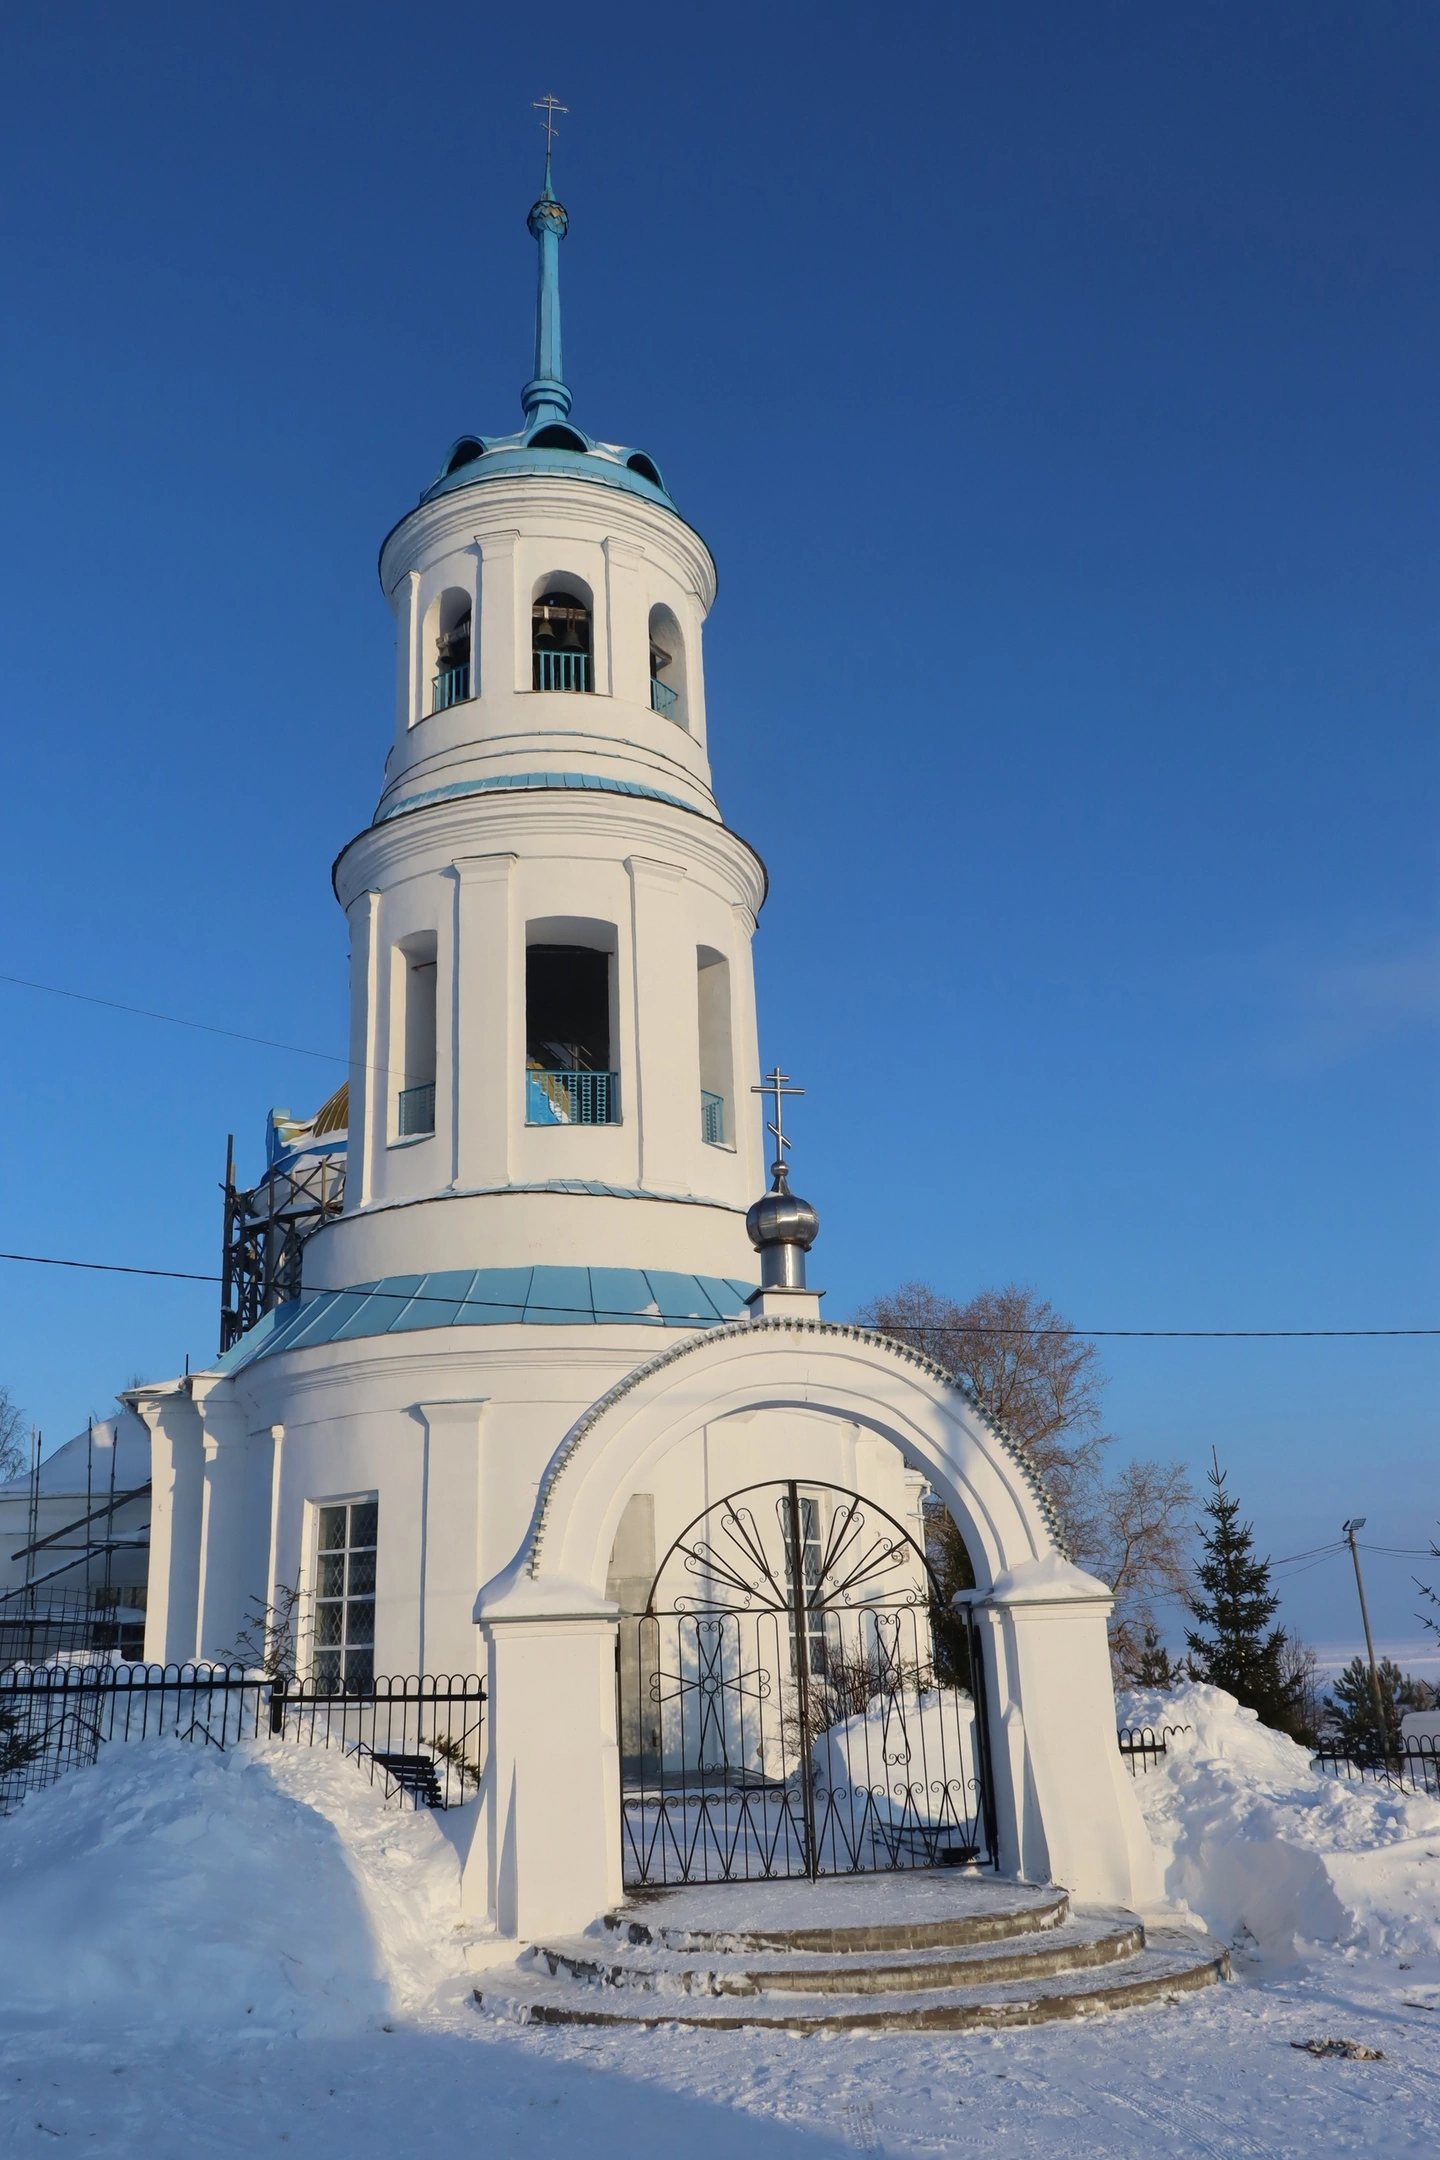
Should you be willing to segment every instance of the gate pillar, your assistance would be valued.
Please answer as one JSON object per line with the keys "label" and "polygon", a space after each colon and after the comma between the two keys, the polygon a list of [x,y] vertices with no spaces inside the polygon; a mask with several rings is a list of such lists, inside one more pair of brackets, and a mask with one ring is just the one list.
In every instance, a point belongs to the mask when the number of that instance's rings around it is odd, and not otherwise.
{"label": "gate pillar", "polygon": [[1106,1627],[1113,1600],[1105,1586],[1053,1553],[998,1574],[988,1594],[962,1593],[974,1612],[985,1646],[1001,1869],[1034,1881],[1054,1880],[1082,1898],[1144,1907],[1157,1901],[1159,1889],[1151,1841],[1114,1738],[1114,1705]]}
{"label": "gate pillar", "polygon": [[615,1653],[618,1608],[583,1585],[535,1582],[524,1575],[501,1578],[476,1609],[488,1660],[489,1740],[484,1789],[486,1904],[501,1935],[523,1939],[581,1930],[622,1895]]}

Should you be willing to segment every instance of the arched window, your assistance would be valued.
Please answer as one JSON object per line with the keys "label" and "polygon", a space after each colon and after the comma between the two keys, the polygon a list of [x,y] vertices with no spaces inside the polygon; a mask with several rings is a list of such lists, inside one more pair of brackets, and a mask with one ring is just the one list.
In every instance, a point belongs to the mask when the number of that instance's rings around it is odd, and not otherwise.
{"label": "arched window", "polygon": [[652,709],[684,727],[688,724],[685,694],[684,645],[678,620],[668,607],[657,605],[651,609],[649,618],[650,700]]}
{"label": "arched window", "polygon": [[592,692],[594,684],[591,612],[586,600],[575,591],[551,585],[535,599],[532,610],[532,646],[533,688],[538,691]]}
{"label": "arched window", "polygon": [[396,948],[392,1014],[393,1066],[398,1066],[399,1089],[396,1106],[395,1134],[404,1140],[434,1133],[437,1059],[437,939],[433,931],[402,940]]}
{"label": "arched window", "polygon": [[435,673],[432,683],[431,712],[440,712],[472,696],[472,642],[473,612],[471,596],[457,587],[442,592],[436,622],[435,647]]}
{"label": "arched window", "polygon": [[612,1064],[615,985],[615,926],[581,919],[551,918],[527,924],[526,983],[526,1123],[533,1125],[573,1124],[604,1125],[620,1123],[619,1077]]}
{"label": "arched window", "polygon": [[706,1144],[733,1148],[733,1066],[731,1036],[730,970],[723,954],[702,945],[697,950],[701,1137]]}

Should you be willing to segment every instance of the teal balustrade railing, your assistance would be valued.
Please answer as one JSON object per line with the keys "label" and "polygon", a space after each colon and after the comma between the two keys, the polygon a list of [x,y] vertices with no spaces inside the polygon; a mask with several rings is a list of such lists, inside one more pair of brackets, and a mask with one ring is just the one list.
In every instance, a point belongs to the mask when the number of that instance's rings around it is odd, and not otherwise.
{"label": "teal balustrade railing", "polygon": [[432,1134],[435,1128],[435,1083],[431,1082],[401,1090],[398,1100],[398,1130],[401,1138]]}
{"label": "teal balustrade railing", "polygon": [[726,1144],[724,1109],[724,1098],[720,1094],[701,1089],[701,1110],[702,1138],[705,1143],[722,1146]]}
{"label": "teal balustrade railing", "polygon": [[432,710],[438,713],[470,697],[470,666],[468,662],[440,672],[434,677]]}
{"label": "teal balustrade railing", "polygon": [[652,675],[650,684],[652,709],[666,717],[676,720],[678,712],[678,691]]}
{"label": "teal balustrade railing", "polygon": [[535,690],[589,692],[591,688],[590,657],[587,653],[559,650],[537,649],[533,655],[533,686]]}
{"label": "teal balustrade railing", "polygon": [[527,1070],[526,1123],[532,1125],[606,1125],[619,1123],[619,1074],[601,1071]]}

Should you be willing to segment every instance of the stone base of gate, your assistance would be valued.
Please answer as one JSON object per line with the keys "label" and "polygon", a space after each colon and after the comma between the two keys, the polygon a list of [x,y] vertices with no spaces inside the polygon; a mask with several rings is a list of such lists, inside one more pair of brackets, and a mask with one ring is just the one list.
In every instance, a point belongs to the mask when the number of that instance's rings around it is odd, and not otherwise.
{"label": "stone base of gate", "polygon": [[489,1974],[475,1992],[476,2005],[492,2014],[534,2023],[646,2026],[674,2023],[716,2029],[756,2026],[802,2033],[835,2029],[958,2030],[1026,2025],[1172,2001],[1229,1976],[1225,1948],[1194,1929],[1149,1927],[1124,1908],[1076,1904],[1065,1891],[945,1871],[804,1881],[733,1883],[634,1895],[581,1936],[544,1939],[521,1956],[513,1970]]}

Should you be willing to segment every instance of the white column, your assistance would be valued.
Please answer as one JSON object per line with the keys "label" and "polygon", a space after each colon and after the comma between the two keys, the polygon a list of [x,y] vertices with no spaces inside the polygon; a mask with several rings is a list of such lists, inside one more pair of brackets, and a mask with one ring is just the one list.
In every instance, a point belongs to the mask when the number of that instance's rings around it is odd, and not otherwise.
{"label": "white column", "polygon": [[379,1144],[383,1147],[385,1098],[383,1075],[378,1071],[379,943],[379,893],[371,889],[357,896],[348,912],[351,936],[349,1121],[345,1210],[349,1213],[371,1201],[376,1183],[376,1103],[379,1107]]}
{"label": "white column", "polygon": [[196,1656],[202,1515],[203,1469],[201,1424],[189,1395],[179,1385],[172,1390],[137,1391],[125,1397],[148,1428],[151,1445],[151,1526],[145,1642],[146,1662],[158,1664],[187,1662]]}
{"label": "white column", "polygon": [[605,541],[606,575],[605,603],[608,657],[608,681],[596,688],[608,688],[613,696],[649,707],[649,679],[648,612],[640,572],[644,554],[636,544],[611,536]]}
{"label": "white column", "polygon": [[457,1173],[458,1127],[458,1028],[459,1002],[456,991],[458,938],[457,909],[452,903],[449,882],[440,885],[436,915],[434,1167],[431,1176],[435,1184],[453,1183]]}
{"label": "white column", "polygon": [[192,1382],[192,1394],[202,1427],[202,1485],[197,1596],[197,1655],[219,1661],[233,1651],[243,1623],[243,1544],[247,1418],[231,1391],[229,1381],[200,1377]]}
{"label": "white column", "polygon": [[410,728],[423,711],[423,705],[416,702],[419,689],[419,642],[420,636],[419,573],[411,569],[393,595],[396,612],[397,642],[397,689],[396,742],[403,749]]}
{"label": "white column", "polygon": [[487,696],[498,690],[527,691],[532,687],[528,622],[521,637],[521,599],[516,580],[516,548],[520,536],[516,529],[475,535],[475,543],[480,551],[480,609],[484,650],[481,664]]}
{"label": "white column", "polygon": [[616,1607],[581,1586],[540,1586],[524,1578],[491,1601],[482,1599],[479,1616],[487,1648],[489,1737],[483,1798],[486,1827],[487,1906],[500,1934],[528,1941],[553,1932],[579,1932],[622,1895],[618,1742],[615,1721]]}
{"label": "white column", "polygon": [[452,867],[456,883],[451,987],[452,1031],[455,1083],[453,1183],[461,1189],[509,1183],[512,1139],[522,1116],[523,1056],[515,1007],[523,997],[522,957],[516,962],[512,899],[513,853],[457,859]]}
{"label": "white column", "polygon": [[735,1096],[735,1139],[745,1187],[756,1197],[769,1185],[768,1160],[762,1101],[751,1091],[761,1078],[753,965],[754,918],[744,906],[732,907],[735,929],[731,964],[732,1032]]}
{"label": "white column", "polygon": [[625,862],[631,885],[636,1072],[631,1082],[632,1102],[621,1101],[624,1121],[637,1118],[640,1184],[651,1191],[689,1192],[700,1118],[697,981],[695,948],[674,899],[686,874],[679,866],[632,857]]}

